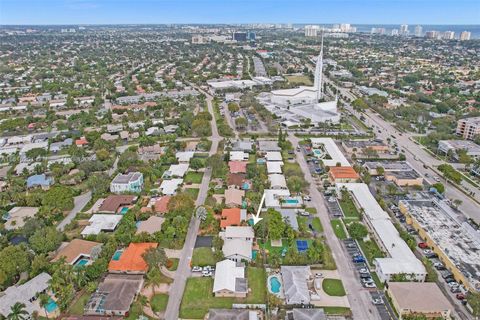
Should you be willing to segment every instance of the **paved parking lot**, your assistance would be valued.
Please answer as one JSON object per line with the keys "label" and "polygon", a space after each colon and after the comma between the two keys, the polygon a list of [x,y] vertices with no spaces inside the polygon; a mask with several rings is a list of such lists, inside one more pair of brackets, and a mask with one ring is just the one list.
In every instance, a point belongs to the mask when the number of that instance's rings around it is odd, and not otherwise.
{"label": "paved parking lot", "polygon": [[338,218],[343,216],[343,214],[339,205],[337,201],[330,202],[328,199],[330,197],[326,197],[326,201],[325,202],[329,213],[332,219],[333,218]]}
{"label": "paved parking lot", "polygon": [[374,304],[377,309],[380,315],[382,320],[397,320],[397,318],[394,312],[391,308],[386,297],[385,296],[383,292],[379,291],[373,291],[370,293],[373,299],[377,299],[381,298],[384,303],[378,304]]}

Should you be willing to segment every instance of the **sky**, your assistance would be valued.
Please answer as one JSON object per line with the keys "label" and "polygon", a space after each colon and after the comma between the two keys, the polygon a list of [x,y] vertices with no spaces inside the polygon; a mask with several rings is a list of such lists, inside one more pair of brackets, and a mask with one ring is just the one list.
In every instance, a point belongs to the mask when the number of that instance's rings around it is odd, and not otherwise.
{"label": "sky", "polygon": [[138,24],[189,23],[314,23],[391,24],[480,24],[480,0],[0,0],[0,25],[11,24],[29,25],[78,24]]}

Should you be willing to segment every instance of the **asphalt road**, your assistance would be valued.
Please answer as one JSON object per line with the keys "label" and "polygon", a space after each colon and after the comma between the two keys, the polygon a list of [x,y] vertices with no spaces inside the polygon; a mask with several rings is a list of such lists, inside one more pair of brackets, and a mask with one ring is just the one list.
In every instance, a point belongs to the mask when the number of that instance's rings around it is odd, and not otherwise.
{"label": "asphalt road", "polygon": [[[312,199],[311,203],[313,204],[317,211],[317,215],[320,219],[324,229],[324,233],[328,246],[330,247],[337,266],[337,269],[342,280],[347,293],[348,300],[350,304],[354,319],[368,319],[370,320],[381,319],[378,311],[371,302],[371,297],[368,290],[362,287],[356,275],[350,258],[339,240],[335,235],[332,228],[323,196],[319,192],[311,174],[307,163],[302,153],[296,152],[296,158],[297,162],[300,166],[305,176],[306,181],[310,183],[310,195]],[[295,148],[298,145],[299,139],[290,133],[288,137]]]}
{"label": "asphalt road", "polygon": [[64,229],[75,217],[85,206],[91,199],[92,195],[91,191],[89,191],[85,193],[74,198],[74,207],[69,213],[55,228],[59,231],[63,231]]}
{"label": "asphalt road", "polygon": [[[184,246],[179,258],[179,264],[175,274],[174,281],[170,288],[168,302],[164,317],[168,320],[175,320],[179,318],[179,311],[181,302],[185,288],[187,279],[191,274],[190,264],[200,224],[200,220],[193,216],[190,222]],[[212,116],[211,124],[212,132],[211,140],[212,144],[208,155],[214,155],[217,151],[219,142],[223,138],[219,135],[214,116],[212,101],[213,98],[207,93],[197,88],[200,91],[206,95],[208,110]],[[209,184],[211,177],[211,170],[207,168],[203,177],[199,190],[199,194],[196,202],[196,206],[203,205],[207,197]]]}

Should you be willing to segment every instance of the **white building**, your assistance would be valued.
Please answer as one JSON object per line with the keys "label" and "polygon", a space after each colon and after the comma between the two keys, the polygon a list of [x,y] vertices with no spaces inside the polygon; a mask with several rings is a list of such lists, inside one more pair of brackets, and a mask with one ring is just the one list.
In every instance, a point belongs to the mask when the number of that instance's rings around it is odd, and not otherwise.
{"label": "white building", "polygon": [[182,183],[183,183],[183,179],[172,179],[170,180],[163,180],[159,188],[163,195],[169,195],[171,196],[176,194],[177,190]]}
{"label": "white building", "polygon": [[420,260],[418,260],[412,251],[400,236],[397,230],[391,221],[389,215],[383,210],[370,192],[368,186],[363,183],[338,183],[336,186],[339,196],[343,190],[347,190],[352,196],[354,202],[357,207],[363,209],[364,215],[364,220],[373,234],[376,241],[382,250],[389,255],[384,258],[375,258],[374,263],[378,276],[382,282],[390,280],[394,275],[405,274],[408,280],[413,281],[424,281],[427,273],[425,268]]}
{"label": "white building", "polygon": [[121,219],[122,219],[123,215],[107,214],[93,214],[89,220],[89,225],[85,227],[81,233],[83,237],[90,235],[97,235],[102,231],[106,231],[110,232],[114,231]]}
{"label": "white building", "polygon": [[471,38],[471,32],[466,31],[462,31],[464,32],[461,32],[460,36],[460,40],[463,41],[470,40]]}
{"label": "white building", "polygon": [[213,287],[213,292],[216,297],[246,297],[248,290],[248,285],[247,280],[245,276],[245,267],[231,260],[226,259],[217,263],[215,270],[215,275]]}
{"label": "white building", "polygon": [[254,237],[254,232],[252,228],[248,226],[226,226],[225,231],[220,233],[220,237],[224,240],[224,243],[222,249],[225,258],[236,262],[247,261],[251,261],[252,257],[252,248]]}
{"label": "white building", "polygon": [[323,161],[324,166],[332,167],[337,166],[338,162],[343,167],[347,166],[351,166],[347,159],[340,150],[332,138],[312,138],[311,140],[314,156]]}
{"label": "white building", "polygon": [[143,174],[140,172],[131,172],[127,174],[123,174],[119,173],[112,181],[110,185],[110,191],[113,193],[136,192],[141,192],[143,188]]}
{"label": "white building", "polygon": [[306,25],[304,29],[305,33],[305,37],[317,37],[321,29],[320,26],[316,25]]}
{"label": "white building", "polygon": [[423,30],[422,26],[418,25],[417,25],[414,30],[414,33],[416,37],[421,37],[423,32]]}

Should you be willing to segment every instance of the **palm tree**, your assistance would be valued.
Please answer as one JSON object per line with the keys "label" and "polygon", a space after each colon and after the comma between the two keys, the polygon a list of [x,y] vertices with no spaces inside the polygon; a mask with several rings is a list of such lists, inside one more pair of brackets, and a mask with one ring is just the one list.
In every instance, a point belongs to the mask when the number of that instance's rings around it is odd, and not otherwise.
{"label": "palm tree", "polygon": [[7,320],[24,320],[28,319],[29,314],[25,309],[26,307],[24,303],[21,303],[17,302],[11,307],[11,311],[9,315],[8,313]]}
{"label": "palm tree", "polygon": [[46,309],[46,305],[49,303],[50,298],[47,294],[43,293],[42,293],[38,296],[39,300],[39,303],[42,308],[44,308],[45,314],[48,320],[48,313]]}

